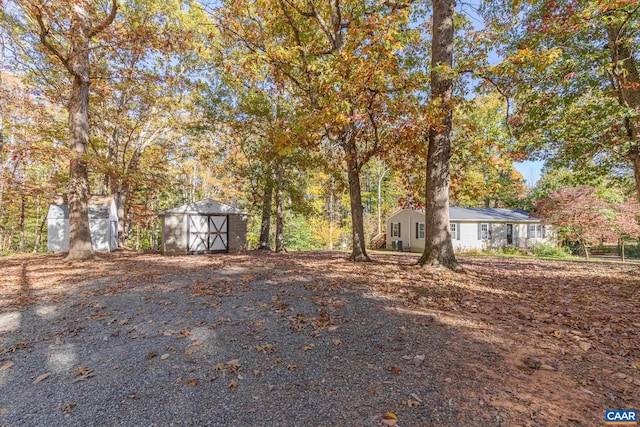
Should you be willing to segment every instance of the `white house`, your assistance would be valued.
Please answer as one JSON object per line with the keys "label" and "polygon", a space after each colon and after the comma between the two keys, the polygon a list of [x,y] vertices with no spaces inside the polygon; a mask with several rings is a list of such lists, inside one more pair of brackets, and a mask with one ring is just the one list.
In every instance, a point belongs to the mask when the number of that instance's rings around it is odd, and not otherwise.
{"label": "white house", "polygon": [[[512,246],[525,249],[536,243],[555,243],[555,233],[547,226],[543,225],[539,219],[530,217],[527,211],[493,208],[470,208],[450,207],[449,211],[450,219],[450,231],[454,249],[459,251],[496,249],[507,246]],[[425,243],[425,211],[412,209],[401,209],[390,216],[386,222],[386,248],[416,252],[423,252]]]}
{"label": "white house", "polygon": [[[118,248],[118,220],[115,200],[110,196],[91,196],[88,202],[88,214],[93,250],[100,252],[109,252]],[[49,209],[47,217],[48,231],[48,252],[69,252],[69,209],[66,195],[56,195]]]}

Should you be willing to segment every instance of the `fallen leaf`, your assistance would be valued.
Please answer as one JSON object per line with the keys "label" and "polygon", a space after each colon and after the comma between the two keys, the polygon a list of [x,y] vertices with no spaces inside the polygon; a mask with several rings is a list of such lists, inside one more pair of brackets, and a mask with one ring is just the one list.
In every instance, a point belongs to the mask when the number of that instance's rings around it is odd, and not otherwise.
{"label": "fallen leaf", "polygon": [[297,366],[293,364],[288,364],[287,368],[289,371],[293,371],[297,369]]}
{"label": "fallen leaf", "polygon": [[311,350],[315,348],[316,347],[312,344],[308,344],[310,345],[306,345],[302,347],[302,350],[305,351]]}
{"label": "fallen leaf", "polygon": [[163,354],[161,357],[161,360],[165,360],[170,357],[170,354],[166,353],[167,354]]}
{"label": "fallen leaf", "polygon": [[559,330],[558,332],[557,330],[553,332],[553,336],[558,339],[560,339],[564,336],[563,335]]}
{"label": "fallen leaf", "polygon": [[0,366],[0,371],[4,371],[12,367],[15,363],[12,361],[10,361],[6,363],[1,367]]}
{"label": "fallen leaf", "polygon": [[76,368],[76,373],[79,375],[86,375],[92,372],[92,369],[90,369],[84,366],[78,366],[80,367]]}
{"label": "fallen leaf", "polygon": [[343,342],[339,339],[335,338],[331,340],[334,345],[341,345],[342,343]]}
{"label": "fallen leaf", "polygon": [[95,376],[95,374],[94,370],[83,366],[79,366],[81,367],[76,368],[76,372],[79,376],[73,380],[72,383],[77,383],[75,382],[83,381],[89,378],[91,378]]}
{"label": "fallen leaf", "polygon": [[62,339],[60,337],[56,337],[55,344],[56,345],[62,345],[63,343]]}
{"label": "fallen leaf", "polygon": [[76,405],[76,403],[71,402],[66,404],[60,409],[64,412],[71,413],[73,409]]}
{"label": "fallen leaf", "polygon": [[587,351],[591,348],[591,344],[587,342],[583,341],[580,341],[578,344],[578,345],[582,350],[586,352]]}
{"label": "fallen leaf", "polygon": [[204,343],[203,342],[202,340],[197,340],[193,342],[192,341],[191,346],[200,346]]}
{"label": "fallen leaf", "polygon": [[232,379],[229,383],[227,387],[230,388],[237,388],[239,385],[238,381],[236,379]]}
{"label": "fallen leaf", "polygon": [[186,382],[186,385],[193,387],[197,385],[198,384],[198,380],[197,377]]}
{"label": "fallen leaf", "polygon": [[158,352],[154,350],[150,352],[146,355],[147,360],[149,360],[157,356]]}
{"label": "fallen leaf", "polygon": [[197,349],[196,349],[192,347],[188,347],[185,351],[184,353],[188,355],[191,355],[197,352]]}
{"label": "fallen leaf", "polygon": [[403,371],[400,368],[396,367],[391,367],[390,369],[391,373],[396,374],[394,375],[398,375]]}
{"label": "fallen leaf", "polygon": [[391,426],[395,426],[397,423],[397,416],[392,412],[388,412],[383,416],[382,421],[383,425]]}
{"label": "fallen leaf", "polygon": [[365,366],[370,369],[373,370],[378,370],[378,368],[373,363],[365,362]]}
{"label": "fallen leaf", "polygon": [[50,373],[46,373],[37,377],[33,382],[34,385],[39,383],[40,382],[44,380],[50,376]]}
{"label": "fallen leaf", "polygon": [[233,373],[237,373],[241,366],[239,359],[235,359],[228,361],[225,365],[225,369],[226,369]]}
{"label": "fallen leaf", "polygon": [[416,367],[420,366],[424,361],[426,357],[424,354],[419,354],[421,355],[417,355],[413,358],[413,362]]}
{"label": "fallen leaf", "polygon": [[419,401],[408,399],[410,400],[406,400],[408,401],[403,402],[404,404],[411,408],[415,407],[420,406],[420,402],[417,402]]}
{"label": "fallen leaf", "polygon": [[588,394],[592,396],[595,396],[595,393],[583,387],[580,387],[580,391],[582,391],[584,393]]}

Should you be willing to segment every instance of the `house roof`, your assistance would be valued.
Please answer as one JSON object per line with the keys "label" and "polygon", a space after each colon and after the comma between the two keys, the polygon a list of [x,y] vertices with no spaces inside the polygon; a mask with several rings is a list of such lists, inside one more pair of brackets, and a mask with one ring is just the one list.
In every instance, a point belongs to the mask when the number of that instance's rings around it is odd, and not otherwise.
{"label": "house roof", "polygon": [[160,216],[168,214],[221,214],[226,215],[230,214],[243,215],[248,215],[250,214],[232,206],[221,203],[210,199],[206,199],[198,202],[184,205],[171,209],[163,211],[159,213]]}
{"label": "house roof", "polygon": [[450,220],[457,220],[482,221],[504,221],[539,222],[539,219],[530,217],[529,213],[523,210],[516,209],[488,208],[473,208],[451,207],[449,209]]}
{"label": "house roof", "polygon": [[[530,217],[529,213],[523,210],[515,209],[489,208],[475,208],[449,207],[449,213],[450,221],[488,222],[524,222],[539,223],[540,219]],[[424,215],[424,209],[416,209],[415,211]],[[389,217],[392,217],[406,209],[401,209]]]}

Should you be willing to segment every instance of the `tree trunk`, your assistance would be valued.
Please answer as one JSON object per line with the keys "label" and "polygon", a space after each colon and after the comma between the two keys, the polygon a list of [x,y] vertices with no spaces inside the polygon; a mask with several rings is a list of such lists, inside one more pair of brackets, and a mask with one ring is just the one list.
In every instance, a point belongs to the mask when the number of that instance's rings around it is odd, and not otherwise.
{"label": "tree trunk", "polygon": [[71,153],[69,182],[68,187],[69,215],[69,248],[68,259],[85,259],[93,257],[93,253],[88,216],[89,183],[88,176],[88,166],[86,156],[89,133],[88,104],[89,100],[90,78],[89,51],[91,41],[89,37],[90,28],[88,20],[88,11],[81,6],[77,6],[72,19],[71,29],[72,47],[70,64],[73,74],[73,81],[70,99],[68,104],[69,118],[70,149]]}
{"label": "tree trunk", "polygon": [[127,219],[125,213],[125,206],[127,199],[128,190],[125,188],[118,187],[118,189],[113,193],[115,198],[117,211],[118,223],[117,229],[118,235],[118,246],[121,248],[126,248],[126,244],[127,232],[128,229],[127,224]]}
{"label": "tree trunk", "polygon": [[364,231],[364,216],[361,193],[360,176],[360,167],[358,159],[354,125],[349,124],[343,133],[341,144],[345,152],[345,157],[348,176],[350,203],[352,226],[352,252],[348,259],[358,262],[371,261],[366,252],[366,247]]}
{"label": "tree trunk", "polygon": [[34,241],[33,253],[37,253],[42,239],[43,229],[47,222],[47,215],[45,215],[42,220],[39,228],[37,232],[35,242]]}
{"label": "tree trunk", "polygon": [[[634,54],[629,44],[630,38],[621,34],[623,28],[616,25],[609,25],[607,29],[608,42],[611,53],[613,68],[613,72],[615,77],[619,103],[623,106],[635,110],[640,109],[640,74],[638,70]],[[636,196],[640,202],[640,142],[638,142],[640,135],[640,124],[637,118],[627,117],[626,124],[627,130],[627,134],[631,141],[631,146],[627,152],[627,158],[632,164],[636,189]]]}
{"label": "tree trunk", "polygon": [[621,252],[620,250],[621,261],[625,262],[625,241],[624,237],[621,237],[620,240]]}
{"label": "tree trunk", "polygon": [[378,164],[378,176],[377,199],[377,214],[378,218],[377,229],[377,234],[381,234],[382,230],[381,202],[382,186],[383,180],[388,170],[386,169],[380,172],[380,164]]}
{"label": "tree trunk", "polygon": [[334,218],[334,199],[333,188],[331,188],[329,203],[329,244],[328,249],[333,252],[334,248],[333,241],[335,229]]}
{"label": "tree trunk", "polygon": [[284,216],[283,203],[283,184],[284,168],[282,164],[282,159],[279,159],[278,162],[276,176],[276,187],[277,185],[276,194],[276,237],[275,241],[276,245],[275,249],[276,253],[285,251],[284,222],[283,214]]}
{"label": "tree trunk", "polygon": [[59,59],[73,78],[70,98],[68,103],[69,119],[69,132],[70,168],[68,189],[69,211],[69,259],[90,259],[93,255],[87,208],[89,192],[88,167],[86,157],[89,129],[88,110],[90,79],[90,68],[89,53],[92,48],[92,39],[114,21],[118,6],[117,0],[112,0],[111,10],[108,16],[93,29],[90,24],[90,5],[86,2],[75,2],[70,20],[70,34],[69,39],[70,51],[60,51],[51,40],[52,36],[41,9],[34,4],[30,9],[31,16],[38,22],[40,40],[44,47]]}
{"label": "tree trunk", "polygon": [[589,252],[589,248],[586,242],[584,241],[581,242],[583,247],[585,258],[587,260],[589,260],[590,255]]}
{"label": "tree trunk", "polygon": [[452,79],[449,72],[453,62],[453,53],[454,31],[453,21],[455,0],[433,0],[433,27],[431,73],[432,100],[437,106],[441,114],[441,122],[433,124],[429,129],[426,180],[425,224],[426,232],[425,249],[419,261],[419,265],[441,265],[456,271],[463,271],[458,263],[455,256],[449,230],[449,191],[450,179],[449,164],[451,155],[452,105]]}
{"label": "tree trunk", "polygon": [[78,75],[74,76],[71,98],[69,102],[69,119],[71,158],[70,167],[70,175],[68,187],[69,215],[69,250],[68,259],[85,259],[93,257],[93,253],[88,216],[89,183],[88,176],[88,166],[85,158],[89,127],[88,120],[89,77],[88,60],[88,51],[78,56],[86,56],[83,71],[83,76]]}
{"label": "tree trunk", "polygon": [[265,185],[263,199],[262,213],[260,234],[258,250],[270,250],[270,226],[272,210],[273,194],[273,184],[270,178]]}
{"label": "tree trunk", "polygon": [[18,252],[24,252],[25,240],[25,204],[26,206],[25,200],[24,189],[22,189],[20,208],[19,221],[19,243]]}

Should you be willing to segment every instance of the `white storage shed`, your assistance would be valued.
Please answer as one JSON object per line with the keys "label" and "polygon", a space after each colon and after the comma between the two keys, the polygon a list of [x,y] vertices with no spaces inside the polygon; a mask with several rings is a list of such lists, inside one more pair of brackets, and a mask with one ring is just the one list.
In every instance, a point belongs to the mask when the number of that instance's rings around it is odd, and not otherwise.
{"label": "white storage shed", "polygon": [[[114,198],[110,196],[94,196],[90,197],[88,204],[89,223],[93,249],[99,252],[109,252],[118,248],[118,221],[116,204]],[[69,252],[69,208],[66,195],[56,195],[49,209],[47,218],[48,230],[48,252]]]}

